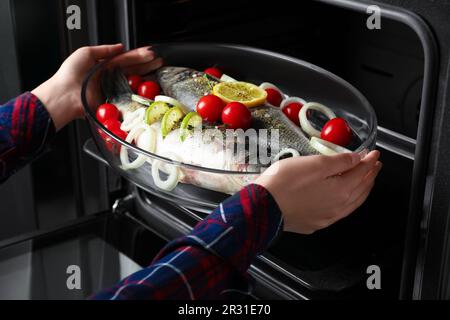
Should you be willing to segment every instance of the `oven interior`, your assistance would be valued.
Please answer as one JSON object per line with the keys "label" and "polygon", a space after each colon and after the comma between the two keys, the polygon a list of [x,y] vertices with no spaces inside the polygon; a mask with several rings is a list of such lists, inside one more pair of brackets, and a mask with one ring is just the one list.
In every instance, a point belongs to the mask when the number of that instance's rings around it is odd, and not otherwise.
{"label": "oven interior", "polygon": [[367,266],[375,264],[381,267],[385,281],[380,295],[384,297],[398,297],[404,238],[408,212],[421,98],[425,63],[422,43],[416,33],[409,26],[397,21],[383,18],[381,30],[369,30],[366,26],[367,14],[316,1],[305,1],[295,3],[288,1],[279,1],[277,6],[245,0],[221,3],[220,10],[206,1],[151,1],[137,0],[132,2],[130,39],[132,47],[165,42],[212,42],[235,43],[262,48],[290,55],[310,62],[326,69],[349,81],[367,97],[377,113],[379,124],[378,148],[382,151],[383,170],[369,199],[356,213],[327,229],[308,236],[285,233],[273,247],[268,250],[268,255],[275,261],[281,261],[289,272],[302,279],[312,291],[339,294],[356,290],[371,294],[364,290]]}

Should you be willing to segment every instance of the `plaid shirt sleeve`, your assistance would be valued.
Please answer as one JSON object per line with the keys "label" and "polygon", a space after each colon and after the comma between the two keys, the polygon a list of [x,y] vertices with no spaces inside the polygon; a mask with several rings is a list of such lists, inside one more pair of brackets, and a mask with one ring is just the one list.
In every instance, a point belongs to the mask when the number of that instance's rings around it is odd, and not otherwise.
{"label": "plaid shirt sleeve", "polygon": [[189,235],[175,240],[170,243],[159,253],[150,266],[126,278],[113,287],[97,294],[92,299],[174,299],[178,300],[191,299],[218,299],[227,298],[233,291],[247,294],[251,293],[247,271],[254,258],[267,248],[282,228],[282,217],[278,206],[273,198],[267,190],[261,186],[253,184],[246,187],[239,192],[225,201],[211,213],[209,217],[197,225]]}
{"label": "plaid shirt sleeve", "polygon": [[44,151],[47,143],[55,133],[55,128],[51,118],[41,101],[31,93],[27,92],[16,98],[11,100],[5,104],[0,106],[0,183],[8,179],[11,175],[34,159]]}

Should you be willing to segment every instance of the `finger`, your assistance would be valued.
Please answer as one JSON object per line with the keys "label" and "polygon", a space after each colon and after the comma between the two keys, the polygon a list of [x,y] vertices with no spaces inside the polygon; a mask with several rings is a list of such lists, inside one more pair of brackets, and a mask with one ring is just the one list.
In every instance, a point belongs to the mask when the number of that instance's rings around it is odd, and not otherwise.
{"label": "finger", "polygon": [[377,162],[376,167],[367,175],[357,193],[355,193],[352,199],[342,212],[341,217],[342,218],[346,217],[358,208],[365,202],[373,188],[375,184],[375,180],[381,170],[383,166],[381,162]]}
{"label": "finger", "polygon": [[359,199],[361,195],[365,193],[368,189],[370,189],[383,166],[381,162],[377,162],[372,170],[365,176],[363,180],[359,185],[352,193],[349,199],[348,203],[352,203],[358,199]]}
{"label": "finger", "polygon": [[94,46],[89,48],[90,52],[96,61],[111,58],[116,56],[123,52],[124,48],[123,44],[116,44],[114,45],[106,45]]}
{"label": "finger", "polygon": [[355,153],[343,153],[345,154],[340,154],[332,156],[322,156],[322,161],[320,164],[322,168],[321,172],[323,173],[325,177],[329,177],[337,175],[347,171],[355,167],[361,162],[361,158],[359,154]]}
{"label": "finger", "polygon": [[342,210],[341,214],[336,221],[337,221],[344,218],[348,216],[360,207],[367,199],[371,192],[373,188],[374,184],[373,184],[369,186],[369,188],[364,191],[356,200],[351,203],[343,210]]}
{"label": "finger", "polygon": [[143,47],[126,52],[116,57],[109,62],[109,65],[115,67],[124,68],[136,65],[143,64],[150,62],[155,59],[155,53],[147,47]]}
{"label": "finger", "polygon": [[373,151],[368,155],[353,169],[346,172],[339,177],[340,183],[347,188],[347,190],[353,191],[361,182],[364,178],[375,166],[379,158],[380,154],[378,151]]}
{"label": "finger", "polygon": [[131,66],[123,69],[124,74],[127,75],[135,75],[133,74],[140,75],[145,75],[158,69],[162,67],[163,63],[163,59],[162,58],[158,58],[154,60],[147,63]]}

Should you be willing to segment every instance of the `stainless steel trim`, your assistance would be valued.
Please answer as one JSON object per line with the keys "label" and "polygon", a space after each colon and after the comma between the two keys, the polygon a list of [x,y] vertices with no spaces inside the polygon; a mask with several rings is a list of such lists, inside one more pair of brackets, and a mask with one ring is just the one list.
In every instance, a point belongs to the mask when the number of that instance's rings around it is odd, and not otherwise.
{"label": "stainless steel trim", "polygon": [[261,256],[259,256],[258,259],[259,259],[270,265],[270,266],[279,271],[293,280],[308,288],[312,287],[306,282],[298,277],[275,262],[263,255]]}
{"label": "stainless steel trim", "polygon": [[94,1],[87,1],[86,4],[88,20],[88,31],[89,43],[93,45],[97,45],[98,43],[98,34],[97,15],[98,17],[97,8],[97,0],[92,0]]}
{"label": "stainless steel trim", "polygon": [[117,12],[117,19],[119,23],[119,36],[120,40],[125,46],[128,51],[131,47],[130,38],[129,17],[129,14],[128,1],[124,0],[116,0]]}
{"label": "stainless steel trim", "polygon": [[409,159],[414,161],[415,159],[416,140],[399,133],[383,127],[378,126],[378,133],[376,145],[379,147],[401,156]]}
{"label": "stainless steel trim", "polygon": [[[297,299],[298,300],[310,300],[307,297],[296,291],[288,286],[284,283],[277,280],[271,276],[254,265],[251,265],[249,271],[250,274],[256,279],[267,284],[271,285],[271,288],[274,288],[273,283],[278,291],[282,291],[282,294],[287,298],[293,300]],[[259,275],[265,275],[263,277]]]}

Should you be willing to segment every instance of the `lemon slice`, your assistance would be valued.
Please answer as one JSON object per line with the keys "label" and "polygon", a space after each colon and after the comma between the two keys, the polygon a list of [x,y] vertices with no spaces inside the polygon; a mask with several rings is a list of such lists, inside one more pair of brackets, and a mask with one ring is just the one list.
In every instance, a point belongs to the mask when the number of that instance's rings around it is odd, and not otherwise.
{"label": "lemon slice", "polygon": [[202,119],[200,115],[196,112],[189,112],[184,118],[182,122],[180,127],[181,131],[181,141],[184,141],[188,135],[189,135],[197,128],[201,128],[202,126]]}
{"label": "lemon slice", "polygon": [[184,116],[184,115],[183,111],[179,108],[177,107],[173,107],[165,113],[161,121],[161,130],[163,137],[165,137],[173,130],[178,127],[180,123]]}
{"label": "lemon slice", "polygon": [[253,107],[258,106],[262,104],[266,101],[267,96],[267,92],[257,86],[250,83],[242,82],[223,82],[214,86],[213,93],[227,103],[235,102],[239,102],[249,107]]}

